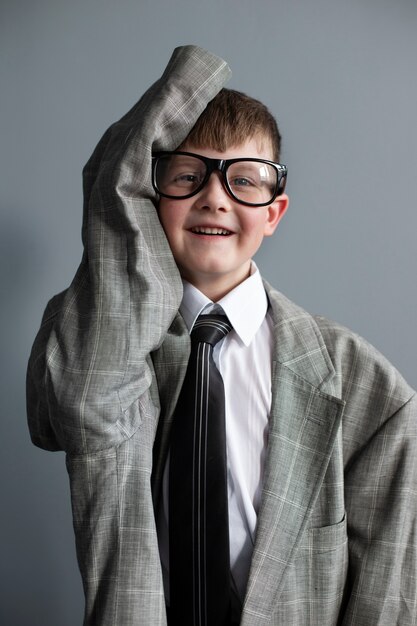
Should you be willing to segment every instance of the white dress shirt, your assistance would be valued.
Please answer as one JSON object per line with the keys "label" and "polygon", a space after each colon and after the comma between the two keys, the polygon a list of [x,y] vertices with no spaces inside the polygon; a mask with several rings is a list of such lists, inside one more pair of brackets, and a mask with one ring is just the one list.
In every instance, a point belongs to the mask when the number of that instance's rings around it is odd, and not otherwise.
{"label": "white dress shirt", "polygon": [[[223,378],[225,390],[229,517],[230,555],[231,573],[239,597],[243,600],[247,582],[253,548],[257,516],[260,503],[268,433],[268,421],[271,403],[272,322],[267,312],[268,304],[261,276],[253,262],[251,276],[215,304],[194,286],[184,281],[184,294],[180,311],[190,332],[198,316],[202,313],[214,313],[224,311],[233,327],[232,331],[215,346],[213,353],[214,360]],[[164,472],[162,504],[157,521],[161,560],[163,568],[166,599],[169,604],[168,494],[169,458]]]}

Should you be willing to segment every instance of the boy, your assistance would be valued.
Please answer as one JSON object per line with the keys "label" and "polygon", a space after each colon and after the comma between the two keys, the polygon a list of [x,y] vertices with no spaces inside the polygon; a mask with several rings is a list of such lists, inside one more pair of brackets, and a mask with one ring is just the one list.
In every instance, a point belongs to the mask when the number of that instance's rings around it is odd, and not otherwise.
{"label": "boy", "polygon": [[[415,623],[416,615],[416,423],[416,397],[394,368],[361,338],[322,318],[313,318],[262,281],[251,259],[265,236],[272,235],[287,208],[288,198],[283,192],[285,171],[279,164],[279,132],[264,106],[237,93],[220,90],[229,72],[222,61],[195,47],[177,49],[162,79],[151,88],[136,107],[106,133],[85,170],[85,214],[83,234],[86,252],[71,288],[51,301],[32,353],[28,377],[28,413],[33,442],[48,449],[66,449],[78,555],[86,596],[85,625],[166,624],[166,604],[175,606],[172,596],[173,577],[179,564],[170,560],[171,491],[179,480],[170,479],[176,425],[190,351],[190,334],[200,313],[225,314],[233,329],[211,351],[223,379],[225,398],[230,557],[230,585],[224,590],[233,607],[223,621],[209,622],[176,610],[171,623],[266,625],[386,625]],[[150,181],[151,151],[153,155],[153,184],[159,196],[155,212]]]}

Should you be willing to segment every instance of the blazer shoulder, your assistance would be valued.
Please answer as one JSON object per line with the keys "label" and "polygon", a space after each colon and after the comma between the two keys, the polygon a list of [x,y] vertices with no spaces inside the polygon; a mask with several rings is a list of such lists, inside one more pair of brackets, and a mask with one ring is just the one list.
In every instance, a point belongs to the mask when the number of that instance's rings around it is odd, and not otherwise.
{"label": "blazer shoulder", "polygon": [[315,315],[313,317],[327,349],[342,387],[342,397],[348,399],[352,394],[364,396],[366,393],[380,402],[383,401],[391,407],[389,412],[393,413],[415,396],[415,392],[392,363],[376,348],[372,344],[357,333],[346,327],[323,316]]}
{"label": "blazer shoulder", "polygon": [[[265,287],[273,312],[276,334],[278,328],[285,329],[285,339],[290,329],[296,327],[296,331],[293,335],[291,351],[297,350],[296,344],[310,347],[314,345],[312,339],[314,335],[314,341],[330,361],[334,369],[334,377],[332,381],[335,395],[346,401],[359,400],[370,405],[375,401],[384,402],[391,413],[397,410],[414,396],[415,392],[408,384],[403,377],[384,355],[365,339],[355,332],[340,324],[321,315],[312,315],[265,282]],[[282,332],[281,341],[284,337]]]}

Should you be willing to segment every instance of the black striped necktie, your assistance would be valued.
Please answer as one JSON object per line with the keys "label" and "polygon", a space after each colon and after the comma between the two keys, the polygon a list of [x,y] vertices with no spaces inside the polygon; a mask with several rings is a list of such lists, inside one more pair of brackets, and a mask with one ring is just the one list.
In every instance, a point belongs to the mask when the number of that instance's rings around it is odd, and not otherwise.
{"label": "black striped necktie", "polygon": [[213,360],[213,348],[232,328],[225,315],[201,315],[197,320],[191,333],[191,351],[186,375],[175,412],[172,430],[170,456],[169,519],[170,557],[170,624],[177,626],[223,626],[230,623],[230,572],[226,448],[224,387],[222,378]]}

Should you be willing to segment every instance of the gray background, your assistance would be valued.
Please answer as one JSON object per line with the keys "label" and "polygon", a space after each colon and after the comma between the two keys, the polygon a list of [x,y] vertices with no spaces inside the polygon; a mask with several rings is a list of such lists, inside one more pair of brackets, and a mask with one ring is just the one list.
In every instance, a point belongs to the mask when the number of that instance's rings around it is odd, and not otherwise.
{"label": "gray background", "polygon": [[417,6],[415,0],[272,0],[212,0],[201,3],[195,0],[33,0],[4,2],[0,5],[1,111],[1,307],[2,403],[0,447],[1,494],[0,623],[5,626],[74,626],[82,622],[82,590],[75,559],[68,486],[63,454],[43,452],[30,445],[25,419],[24,380],[27,357],[47,299],[69,284],[81,256],[81,169],[106,127],[123,114],[161,73],[175,45],[194,42],[227,59],[234,73],[230,85],[262,99],[277,117],[284,137],[283,161],[289,166],[290,210],[273,239],[267,241],[256,259],[267,279],[306,309],[336,319],[369,339],[417,386],[415,359],[417,351],[416,314],[417,154]]}

